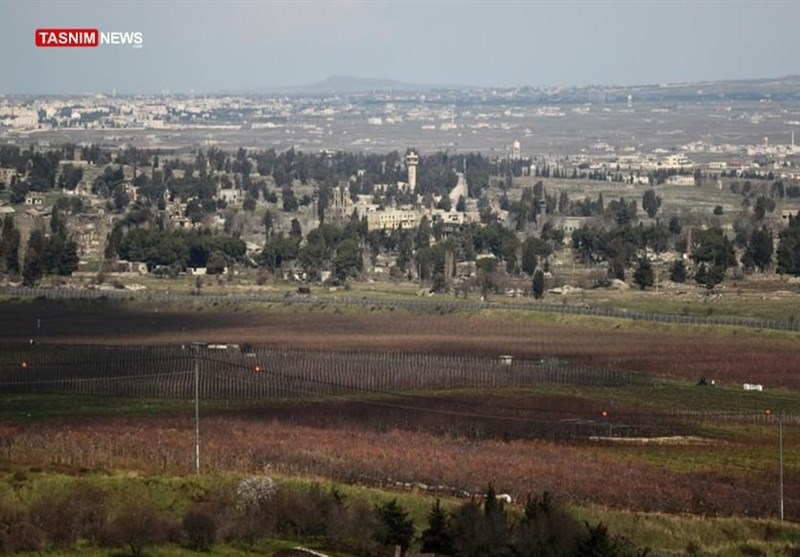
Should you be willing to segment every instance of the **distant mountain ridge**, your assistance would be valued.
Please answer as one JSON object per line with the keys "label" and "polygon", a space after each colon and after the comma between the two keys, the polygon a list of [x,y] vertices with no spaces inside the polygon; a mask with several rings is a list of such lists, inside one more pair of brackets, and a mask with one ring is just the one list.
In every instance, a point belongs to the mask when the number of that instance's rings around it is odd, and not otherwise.
{"label": "distant mountain ridge", "polygon": [[353,93],[379,91],[416,91],[429,90],[438,86],[427,84],[417,84],[402,82],[397,80],[380,78],[364,78],[352,76],[331,76],[320,82],[298,87],[306,92]]}
{"label": "distant mountain ridge", "polygon": [[[768,94],[772,92],[785,94],[800,91],[800,74],[780,77],[745,79],[728,79],[724,80],[653,84],[576,86],[572,87],[558,88],[561,92],[594,90],[650,96],[659,95],[664,93],[690,95],[717,95],[729,93]],[[435,90],[530,89],[532,86],[506,87],[485,87],[449,84],[435,84],[409,83],[393,79],[335,75],[318,82],[305,85],[295,86],[255,88],[228,92],[236,94],[266,94],[307,95],[354,94],[403,92],[416,93]]]}
{"label": "distant mountain ridge", "polygon": [[468,86],[435,84],[427,84],[409,83],[387,78],[368,78],[352,76],[337,75],[328,77],[321,81],[305,85],[281,87],[274,87],[258,89],[257,92],[272,94],[277,93],[296,95],[341,94],[352,94],[378,92],[422,92],[437,89],[458,89],[473,88]]}

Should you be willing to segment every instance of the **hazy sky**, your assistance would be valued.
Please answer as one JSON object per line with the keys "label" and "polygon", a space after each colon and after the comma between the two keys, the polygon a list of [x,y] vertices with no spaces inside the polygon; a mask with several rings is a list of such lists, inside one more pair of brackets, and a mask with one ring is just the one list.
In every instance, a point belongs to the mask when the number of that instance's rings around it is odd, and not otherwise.
{"label": "hazy sky", "polygon": [[[514,2],[420,1],[179,1],[171,2],[110,0],[89,2],[0,0],[0,93],[129,93],[170,91],[195,93],[309,84],[333,75],[388,78],[417,83],[493,86],[538,85],[636,84],[782,76],[800,73],[800,0],[638,1],[518,1]],[[141,31],[144,36],[143,49],[110,45],[87,49],[37,48],[34,43],[35,28],[89,27],[105,31]]]}

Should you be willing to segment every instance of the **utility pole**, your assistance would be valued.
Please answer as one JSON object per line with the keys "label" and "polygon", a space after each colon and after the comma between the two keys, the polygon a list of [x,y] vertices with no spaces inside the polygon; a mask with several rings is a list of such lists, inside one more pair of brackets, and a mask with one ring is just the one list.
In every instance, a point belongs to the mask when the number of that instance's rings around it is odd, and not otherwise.
{"label": "utility pole", "polygon": [[784,519],[784,485],[783,454],[783,413],[781,412],[778,417],[779,431],[779,462],[780,506],[780,519],[782,523]]}
{"label": "utility pole", "polygon": [[193,343],[194,357],[195,387],[194,397],[195,413],[195,454],[196,474],[200,475],[200,431],[199,408],[199,354],[200,348],[204,346],[206,343],[197,342]]}
{"label": "utility pole", "polygon": [[200,437],[199,414],[199,360],[195,356],[195,429],[196,469],[196,474],[199,475],[200,471]]}

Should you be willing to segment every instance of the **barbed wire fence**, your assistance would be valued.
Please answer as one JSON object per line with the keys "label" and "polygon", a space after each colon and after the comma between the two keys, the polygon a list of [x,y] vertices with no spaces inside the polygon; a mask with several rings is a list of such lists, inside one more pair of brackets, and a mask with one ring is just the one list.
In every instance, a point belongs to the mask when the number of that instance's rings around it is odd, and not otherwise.
{"label": "barbed wire fence", "polygon": [[381,394],[407,391],[480,388],[493,389],[530,386],[541,384],[617,385],[634,381],[636,376],[633,372],[558,359],[526,360],[516,359],[511,366],[495,358],[462,355],[380,352],[343,352],[285,349],[249,348],[243,350],[237,345],[212,345],[199,348],[191,345],[154,347],[91,345],[75,346],[35,344],[5,347],[0,358],[0,389],[6,392],[30,392],[119,396],[137,398],[190,398],[194,396],[195,365],[201,365],[199,393],[205,399],[236,399],[318,397],[348,394]]}
{"label": "barbed wire fence", "polygon": [[[582,409],[510,405],[508,401],[480,403],[480,392],[548,385],[613,387],[647,382],[650,378],[630,371],[555,358],[505,361],[482,356],[388,352],[345,352],[260,348],[234,345],[118,346],[28,344],[5,346],[0,354],[0,393],[27,395],[47,394],[146,399],[193,400],[196,378],[199,382],[198,395],[203,401],[268,402],[287,400],[337,401],[378,406],[385,412],[414,412],[488,423],[517,422],[531,434],[560,437],[621,436],[686,434],[688,423],[702,423],[767,425],[773,423],[776,416],[746,411],[704,411],[675,408],[617,412],[612,419],[602,419],[590,403]],[[475,394],[466,401],[442,396],[443,392],[455,389],[473,390]],[[794,412],[782,415],[785,426],[800,426],[800,415]]]}

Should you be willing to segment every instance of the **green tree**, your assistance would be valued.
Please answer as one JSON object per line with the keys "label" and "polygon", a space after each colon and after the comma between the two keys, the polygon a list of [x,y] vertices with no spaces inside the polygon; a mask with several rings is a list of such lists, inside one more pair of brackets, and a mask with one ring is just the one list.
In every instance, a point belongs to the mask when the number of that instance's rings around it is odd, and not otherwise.
{"label": "green tree", "polygon": [[721,265],[708,265],[705,263],[701,263],[698,268],[695,274],[695,281],[710,290],[723,281],[725,273],[725,268]]}
{"label": "green tree", "polygon": [[753,210],[753,220],[763,220],[767,212],[772,213],[776,206],[775,201],[771,198],[761,195],[757,197]]}
{"label": "green tree", "polygon": [[737,264],[732,242],[725,235],[721,228],[716,227],[705,230],[696,230],[693,239],[693,245],[689,247],[692,253],[692,257],[696,262],[710,264],[726,269]]}
{"label": "green tree", "polygon": [[119,186],[114,189],[112,194],[114,203],[114,207],[117,211],[121,211],[125,209],[130,202],[130,198],[123,186]]}
{"label": "green tree", "polygon": [[0,272],[4,272],[12,274],[18,274],[20,270],[19,251],[21,236],[19,231],[16,227],[12,215],[6,215],[3,220],[2,229],[0,232]]}
{"label": "green tree", "polygon": [[293,212],[298,210],[299,204],[292,189],[289,187],[287,187],[282,190],[283,210],[285,212]]}
{"label": "green tree", "polygon": [[546,258],[552,253],[552,249],[547,242],[539,238],[533,237],[529,237],[523,242],[522,247],[521,267],[522,271],[532,277],[538,264],[538,257]]}
{"label": "green tree", "polygon": [[518,526],[515,538],[515,555],[522,557],[560,557],[572,555],[575,550],[580,533],[579,526],[564,510],[557,506],[548,492],[544,492],[541,496],[535,496],[529,495],[525,504],[524,515]]}
{"label": "green tree", "polygon": [[412,260],[413,254],[412,240],[410,231],[400,231],[397,247],[397,253],[396,264],[401,271],[405,272]]}
{"label": "green tree", "polygon": [[484,501],[484,508],[482,529],[483,533],[482,537],[483,553],[486,557],[504,557],[510,555],[509,532],[509,527],[507,514],[501,501],[497,499],[495,490],[491,482],[488,486]]}
{"label": "green tree", "polygon": [[437,203],[437,208],[449,213],[452,208],[452,204],[449,196],[445,194],[441,198],[438,204]]}
{"label": "green tree", "polygon": [[273,271],[279,268],[283,262],[292,260],[298,258],[299,246],[299,240],[291,237],[284,237],[282,233],[267,237],[266,241],[262,252],[260,258],[262,264]]}
{"label": "green tree", "polygon": [[541,299],[544,295],[544,273],[540,270],[536,270],[533,276],[532,287],[532,292],[535,299]]}
{"label": "green tree", "polygon": [[302,228],[300,223],[297,218],[293,218],[290,224],[290,230],[289,234],[291,238],[302,239]]}
{"label": "green tree", "polygon": [[782,274],[800,275],[800,213],[797,215],[789,217],[789,223],[787,227],[779,233],[780,242],[778,247],[776,256],[777,264],[777,271]]}
{"label": "green tree", "polygon": [[669,277],[671,281],[678,283],[684,283],[686,280],[688,275],[685,263],[682,259],[678,259],[673,262],[670,267]]}
{"label": "green tree", "polygon": [[523,248],[521,262],[521,270],[528,275],[531,276],[535,273],[538,263],[538,258],[536,252],[530,248],[526,240],[523,244]]}
{"label": "green tree", "polygon": [[431,238],[431,226],[427,216],[423,216],[420,221],[414,241],[414,248],[418,250],[429,247]]}
{"label": "green tree", "polygon": [[466,211],[466,201],[463,195],[460,195],[458,199],[456,205],[456,211],[461,212],[463,212],[462,213]]}
{"label": "green tree", "polygon": [[437,499],[428,516],[428,527],[422,532],[421,539],[421,551],[424,553],[433,553],[443,555],[453,555],[454,551],[452,533],[450,527],[448,513],[441,506],[439,499]]}
{"label": "green tree", "polygon": [[636,219],[637,211],[636,201],[634,200],[627,204],[622,196],[619,200],[612,200],[605,211],[607,215],[615,221],[618,226],[624,226],[630,223]]}
{"label": "green tree", "polygon": [[221,250],[215,250],[209,255],[206,266],[206,271],[208,275],[220,275],[224,273],[228,263],[226,256]]}
{"label": "green tree", "polygon": [[83,177],[83,169],[79,167],[75,167],[70,163],[63,165],[58,181],[59,187],[69,190],[75,190]]}
{"label": "green tree", "polygon": [[757,267],[762,273],[771,264],[773,252],[773,242],[772,233],[764,224],[760,229],[754,229],[751,234],[743,256],[743,260],[745,267],[750,268]]}
{"label": "green tree", "polygon": [[654,218],[659,210],[662,201],[660,197],[656,195],[655,190],[649,189],[644,192],[642,202],[642,207],[647,213],[650,218]]}
{"label": "green tree", "polygon": [[348,238],[338,244],[334,261],[334,268],[336,276],[341,280],[345,280],[350,277],[355,277],[363,270],[363,259],[361,247],[356,239]]}
{"label": "green tree", "polygon": [[636,269],[635,269],[633,277],[634,282],[639,286],[641,290],[645,290],[645,289],[654,285],[654,273],[649,259],[645,256],[640,259]]}
{"label": "green tree", "polygon": [[430,247],[423,247],[425,248],[418,249],[416,253],[415,260],[417,269],[418,277],[421,281],[430,279],[433,272],[433,254]]}
{"label": "green tree", "polygon": [[316,231],[312,231],[307,242],[298,252],[298,259],[303,270],[310,278],[315,279],[319,277],[328,258],[329,254],[325,243],[320,236],[311,234]]}
{"label": "green tree", "polygon": [[67,233],[66,223],[66,219],[58,208],[54,206],[52,213],[50,223],[50,228],[53,235],[59,236],[66,237]]}
{"label": "green tree", "polygon": [[386,503],[377,507],[376,511],[379,520],[377,529],[374,533],[375,540],[384,545],[391,546],[400,546],[404,553],[410,545],[415,533],[413,521],[408,517],[408,513],[399,505],[396,498]]}
{"label": "green tree", "polygon": [[680,221],[680,219],[676,216],[671,216],[669,222],[668,227],[669,233],[675,236],[679,235],[682,231],[682,227]]}
{"label": "green tree", "polygon": [[611,258],[608,262],[608,266],[607,273],[609,278],[613,279],[617,279],[623,281],[625,280],[625,260],[620,256],[616,256]]}
{"label": "green tree", "polygon": [[[74,240],[69,239],[63,241],[55,264],[55,268],[51,268],[50,271],[62,276],[66,276],[70,275],[78,269],[79,260],[77,244]],[[50,241],[58,239],[58,237],[53,237]]]}
{"label": "green tree", "polygon": [[271,236],[273,232],[274,222],[274,218],[272,213],[269,209],[264,213],[263,222],[265,229],[265,233],[267,237]]}
{"label": "green tree", "polygon": [[23,282],[24,286],[33,286],[38,283],[45,271],[45,262],[47,245],[47,241],[42,231],[37,229],[32,232],[29,238],[25,256],[24,266],[22,270]]}

